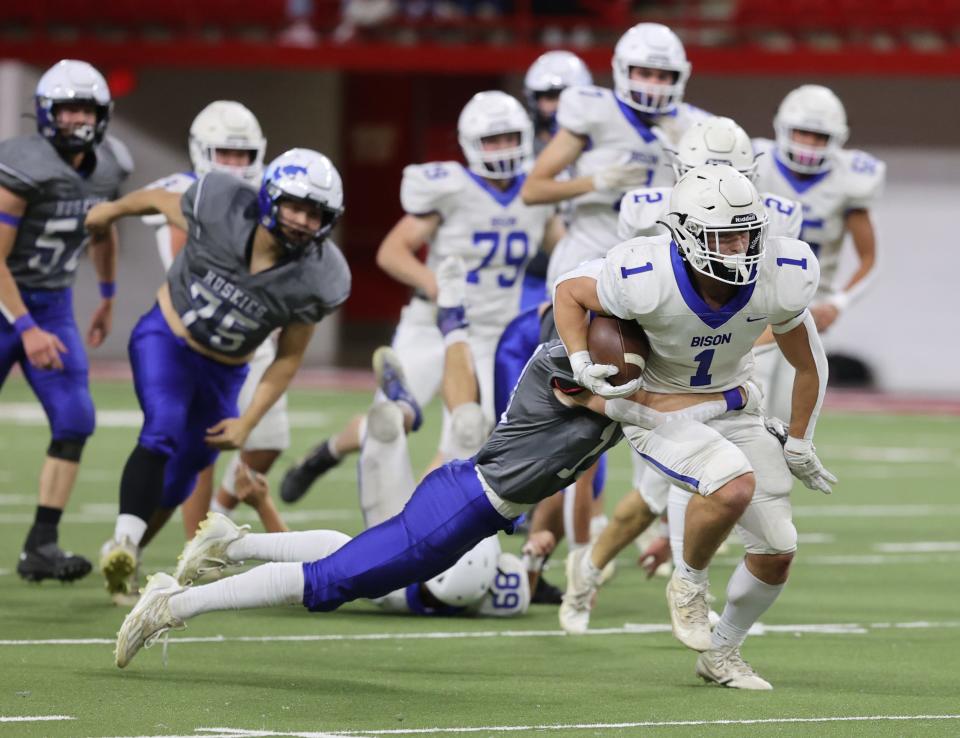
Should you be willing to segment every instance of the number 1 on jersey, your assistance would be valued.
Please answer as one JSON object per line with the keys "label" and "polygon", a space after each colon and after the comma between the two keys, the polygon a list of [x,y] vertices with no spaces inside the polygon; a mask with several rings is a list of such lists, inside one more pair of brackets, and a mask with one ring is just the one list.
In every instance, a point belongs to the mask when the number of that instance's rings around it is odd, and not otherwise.
{"label": "number 1 on jersey", "polygon": [[712,380],[712,376],[709,372],[711,364],[715,354],[715,349],[707,349],[695,356],[694,360],[698,362],[697,373],[690,378],[690,384],[692,387],[705,386],[711,384]]}

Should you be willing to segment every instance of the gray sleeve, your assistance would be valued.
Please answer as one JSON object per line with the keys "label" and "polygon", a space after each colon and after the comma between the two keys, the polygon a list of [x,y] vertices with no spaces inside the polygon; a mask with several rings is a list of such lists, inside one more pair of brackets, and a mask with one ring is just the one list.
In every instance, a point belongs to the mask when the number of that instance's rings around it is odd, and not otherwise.
{"label": "gray sleeve", "polygon": [[181,209],[188,225],[188,232],[196,232],[194,228],[198,225],[197,207],[201,189],[204,179],[200,179],[188,188],[181,197]]}

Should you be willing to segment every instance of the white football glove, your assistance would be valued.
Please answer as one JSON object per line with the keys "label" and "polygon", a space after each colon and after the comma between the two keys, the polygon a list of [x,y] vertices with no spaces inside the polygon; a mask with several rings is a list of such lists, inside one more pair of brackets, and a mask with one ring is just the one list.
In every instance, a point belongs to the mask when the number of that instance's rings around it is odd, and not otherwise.
{"label": "white football glove", "polygon": [[615,366],[608,364],[594,364],[588,351],[579,351],[570,356],[571,369],[576,382],[581,386],[595,394],[605,398],[620,398],[634,394],[640,387],[640,379],[635,379],[616,387],[606,381],[608,377],[616,375],[619,371]]}
{"label": "white football glove", "polygon": [[623,192],[638,187],[645,186],[648,181],[650,169],[649,165],[631,164],[611,166],[593,175],[593,185],[596,192]]}
{"label": "white football glove", "polygon": [[783,450],[786,462],[792,474],[811,490],[817,490],[825,494],[832,494],[832,485],[837,483],[838,478],[824,468],[817,456],[812,441],[800,439],[788,436]]}

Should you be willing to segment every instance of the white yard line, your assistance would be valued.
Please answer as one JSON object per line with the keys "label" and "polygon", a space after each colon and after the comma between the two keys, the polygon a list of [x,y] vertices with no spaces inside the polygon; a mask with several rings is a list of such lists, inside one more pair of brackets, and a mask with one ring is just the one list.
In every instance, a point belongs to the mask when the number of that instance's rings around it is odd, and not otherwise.
{"label": "white yard line", "polygon": [[[395,641],[547,637],[568,637],[562,630],[486,630],[482,631],[443,631],[396,633],[272,635],[254,636],[170,636],[169,644],[201,643],[212,644],[239,643]],[[960,621],[908,621],[906,622],[799,624],[756,624],[750,633],[755,635],[813,633],[843,635],[862,635],[874,630],[886,630],[894,628],[913,629],[960,629]],[[54,638],[50,639],[0,639],[0,647],[47,645],[63,646],[112,645],[116,642],[113,638]],[[586,636],[639,635],[671,632],[670,623],[626,623],[623,627],[591,629]]]}
{"label": "white yard line", "polygon": [[73,716],[59,715],[47,715],[45,716],[0,716],[0,723],[29,722],[37,722],[66,721],[75,720]]}
{"label": "white yard line", "polygon": [[925,542],[919,542],[885,543],[879,543],[872,546],[875,550],[886,553],[921,553],[944,552],[960,552],[960,541],[945,541],[933,542],[929,541]]}
{"label": "white yard line", "polygon": [[[822,724],[826,723],[936,721],[960,720],[960,715],[872,715],[868,716],[840,716],[711,720],[641,721],[634,722],[510,725],[383,729],[338,731],[338,735],[365,736],[434,734],[499,733],[540,731],[593,730],[618,730],[628,728],[653,728],[748,725]],[[313,731],[287,731],[245,730],[222,728],[198,728],[197,732],[207,738],[213,735],[240,738],[268,738],[272,736],[287,738],[330,738],[330,734]]]}

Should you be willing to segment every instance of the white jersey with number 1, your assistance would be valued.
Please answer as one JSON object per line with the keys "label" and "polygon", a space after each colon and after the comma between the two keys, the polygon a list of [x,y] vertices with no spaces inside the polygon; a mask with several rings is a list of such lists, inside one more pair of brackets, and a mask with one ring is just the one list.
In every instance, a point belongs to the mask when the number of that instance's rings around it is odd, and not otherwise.
{"label": "white jersey with number 1", "polygon": [[720,309],[713,309],[700,297],[682,258],[668,235],[626,241],[611,250],[600,264],[596,292],[605,311],[622,319],[635,320],[642,325],[652,349],[643,376],[645,388],[651,391],[672,393],[721,391],[741,385],[751,376],[753,368],[753,344],[767,325],[787,322],[803,313],[815,293],[819,276],[818,265],[809,247],[801,241],[782,238],[767,239],[765,253],[755,283],[740,286],[732,298]]}

